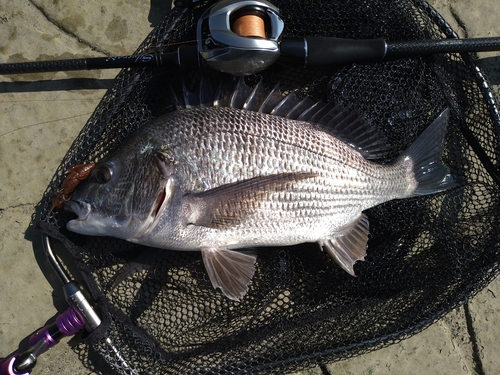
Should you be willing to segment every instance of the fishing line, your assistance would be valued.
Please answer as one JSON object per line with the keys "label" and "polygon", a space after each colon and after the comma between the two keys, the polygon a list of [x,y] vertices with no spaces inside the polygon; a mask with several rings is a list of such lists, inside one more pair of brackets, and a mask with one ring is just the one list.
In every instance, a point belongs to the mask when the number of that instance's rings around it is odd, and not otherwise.
{"label": "fishing line", "polygon": [[23,126],[19,128],[13,129],[9,131],[2,133],[0,133],[0,138],[6,136],[15,132],[24,130],[28,128],[44,125],[54,123],[61,121],[68,120],[84,116],[88,116],[93,112],[89,112],[87,113],[79,114],[67,117],[36,123]]}
{"label": "fishing line", "polygon": [[242,15],[233,22],[232,29],[237,35],[244,37],[259,37],[264,38],[266,37],[264,19],[257,15]]}

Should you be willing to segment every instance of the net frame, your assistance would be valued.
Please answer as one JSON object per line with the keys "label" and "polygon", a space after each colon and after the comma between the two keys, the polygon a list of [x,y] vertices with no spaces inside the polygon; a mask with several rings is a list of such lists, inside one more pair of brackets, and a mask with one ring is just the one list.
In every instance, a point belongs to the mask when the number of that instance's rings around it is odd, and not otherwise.
{"label": "net frame", "polygon": [[[71,253],[102,315],[103,324],[78,347],[83,361],[88,360],[89,345],[120,373],[281,373],[354,356],[397,342],[420,331],[485,287],[498,274],[499,244],[498,192],[499,116],[496,98],[471,54],[445,55],[394,59],[374,64],[356,64],[327,71],[295,69],[275,66],[246,81],[251,85],[262,79],[270,87],[279,82],[284,92],[294,91],[299,95],[353,105],[371,121],[382,127],[392,146],[384,161],[394,159],[446,106],[451,109],[452,116],[446,141],[445,160],[461,183],[461,188],[440,195],[386,203],[368,211],[371,229],[367,260],[356,268],[359,278],[353,279],[346,275],[313,245],[260,251],[256,275],[248,296],[236,305],[211,288],[198,254],[164,251],[151,267],[128,278],[113,291],[109,285],[138,251],[135,245],[109,238],[84,238],[63,229],[69,216],[63,212],[48,214],[54,192],[63,180],[65,171],[75,164],[97,160],[118,146],[132,132],[146,121],[173,109],[167,83],[175,85],[174,73],[158,69],[125,69],[117,76],[115,85],[109,90],[64,158],[38,206],[36,221],[44,232],[62,241]],[[384,37],[388,40],[414,40],[458,36],[427,2],[418,0],[366,1],[359,0],[348,3],[325,1],[304,2],[309,6],[289,10],[284,1],[275,1],[287,26],[285,36],[313,35],[358,38]],[[195,39],[196,20],[212,2],[203,2],[195,7],[175,10],[148,36],[135,53],[140,54]],[[124,361],[120,361],[105,342],[110,336]],[[396,229],[390,222],[408,217],[419,217],[418,221],[400,222]],[[184,72],[185,77],[196,80],[196,72]]]}

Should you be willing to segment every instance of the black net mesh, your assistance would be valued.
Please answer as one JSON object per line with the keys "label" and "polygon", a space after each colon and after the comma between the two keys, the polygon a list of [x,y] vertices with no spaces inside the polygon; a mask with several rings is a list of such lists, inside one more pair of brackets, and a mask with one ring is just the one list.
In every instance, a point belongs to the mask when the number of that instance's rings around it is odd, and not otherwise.
{"label": "black net mesh", "polygon": [[[64,226],[69,217],[63,212],[48,214],[53,196],[64,177],[64,171],[76,164],[98,160],[147,120],[172,109],[168,86],[179,73],[160,69],[131,69],[122,71],[63,160],[38,207],[38,225],[46,233],[61,240],[73,255],[103,318],[103,324],[84,339],[87,344],[79,347],[84,359],[87,348],[97,351],[117,371],[124,374],[209,373],[269,373],[298,370],[317,363],[347,358],[397,341],[422,329],[484,287],[499,273],[499,119],[495,99],[470,54],[442,55],[395,59],[373,64],[356,64],[329,70],[308,70],[273,66],[258,77],[249,77],[250,84],[261,78],[270,86],[280,81],[282,89],[317,99],[332,100],[354,106],[386,134],[392,146],[386,160],[398,156],[445,107],[452,109],[446,141],[445,161],[461,186],[443,194],[389,202],[369,210],[370,238],[366,261],[356,264],[357,278],[350,277],[312,243],[288,248],[270,248],[259,251],[256,273],[247,296],[240,302],[231,301],[212,288],[199,253],[163,251],[150,266],[128,277],[115,288],[109,287],[129,261],[145,249],[114,238],[80,236],[67,231]],[[285,0],[275,0],[286,25],[284,36],[314,35],[359,38],[382,37],[390,41],[456,37],[453,31],[424,0],[360,0],[344,1],[318,0],[296,1],[292,7]],[[195,40],[197,20],[208,4],[202,3],[191,9],[176,9],[146,39],[137,52],[178,47],[176,43]],[[108,337],[119,354],[110,347]]]}

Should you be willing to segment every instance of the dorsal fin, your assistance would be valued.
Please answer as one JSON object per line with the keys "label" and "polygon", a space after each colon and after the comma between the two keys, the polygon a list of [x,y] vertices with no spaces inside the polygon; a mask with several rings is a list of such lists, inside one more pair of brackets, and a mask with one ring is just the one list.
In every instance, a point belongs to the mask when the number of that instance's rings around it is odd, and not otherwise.
{"label": "dorsal fin", "polygon": [[353,108],[345,107],[334,102],[315,102],[309,98],[300,99],[293,92],[286,96],[281,93],[278,84],[270,91],[265,88],[262,80],[253,88],[249,87],[245,82],[243,77],[221,80],[214,90],[214,85],[210,83],[209,79],[202,75],[197,90],[189,91],[183,82],[181,98],[174,92],[176,106],[185,108],[195,106],[225,107],[239,109],[243,109],[316,124],[334,136],[340,139],[362,154],[366,159],[377,159],[383,157],[389,148],[387,140],[380,130],[368,122]]}

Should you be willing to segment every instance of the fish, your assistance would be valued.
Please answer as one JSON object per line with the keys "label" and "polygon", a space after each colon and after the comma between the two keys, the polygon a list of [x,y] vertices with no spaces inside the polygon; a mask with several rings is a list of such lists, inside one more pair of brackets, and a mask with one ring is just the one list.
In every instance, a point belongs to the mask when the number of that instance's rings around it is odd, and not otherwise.
{"label": "fish", "polygon": [[317,102],[293,94],[283,95],[278,86],[268,91],[262,82],[251,88],[241,79],[224,81],[213,91],[202,89],[209,84],[200,85],[199,94],[194,94],[184,87],[183,94],[174,95],[178,109],[149,121],[132,134],[115,150],[97,162],[88,179],[80,184],[64,208],[78,216],[65,224],[68,230],[88,236],[111,236],[149,247],[183,251],[200,251],[211,284],[231,300],[239,301],[246,295],[255,272],[257,253],[248,249],[315,243],[348,273],[355,276],[354,264],[365,258],[369,236],[369,219],[364,211],[387,201],[439,193],[456,186],[456,181],[443,161],[444,141],[450,114],[447,108],[424,130],[408,148],[392,161],[383,164],[377,161],[387,154],[388,143],[384,134],[354,109],[334,102]]}

